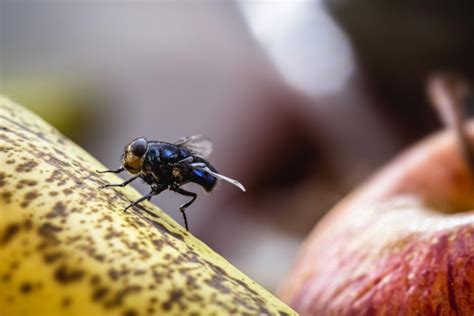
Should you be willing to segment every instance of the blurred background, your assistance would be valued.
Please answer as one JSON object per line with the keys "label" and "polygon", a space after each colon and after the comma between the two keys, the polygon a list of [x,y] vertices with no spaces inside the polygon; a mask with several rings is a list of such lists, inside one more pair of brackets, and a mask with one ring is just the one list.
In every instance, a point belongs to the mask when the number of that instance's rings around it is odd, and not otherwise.
{"label": "blurred background", "polygon": [[[440,127],[435,114],[425,100],[425,80],[432,71],[448,69],[472,78],[474,67],[474,5],[469,1],[368,0],[246,1],[54,1],[0,0],[0,92],[28,106],[111,168],[117,167],[124,145],[137,136],[167,141],[194,134],[204,134],[214,141],[214,152],[210,160],[222,174],[239,179],[247,188],[246,194],[223,182],[212,195],[201,194],[187,213],[192,232],[257,281],[273,291],[290,267],[304,238],[327,210],[403,148]],[[177,208],[185,199],[167,191],[152,201],[181,223],[182,219]],[[189,185],[189,190],[201,191],[197,186]],[[147,191],[144,186],[136,185],[141,192]]]}

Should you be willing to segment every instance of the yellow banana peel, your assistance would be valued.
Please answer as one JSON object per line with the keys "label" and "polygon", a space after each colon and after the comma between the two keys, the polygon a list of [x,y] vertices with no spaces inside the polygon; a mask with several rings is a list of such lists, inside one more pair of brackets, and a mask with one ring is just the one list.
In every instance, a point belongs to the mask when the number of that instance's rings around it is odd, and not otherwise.
{"label": "yellow banana peel", "polygon": [[81,315],[121,315],[125,316],[160,315],[296,315],[293,311],[198,240],[151,203],[147,202],[124,213],[124,207],[141,196],[130,187],[104,190],[99,189],[100,185],[121,181],[116,175],[98,175],[95,170],[105,168],[98,161],[31,112],[5,98],[0,97],[0,316],[19,315]]}

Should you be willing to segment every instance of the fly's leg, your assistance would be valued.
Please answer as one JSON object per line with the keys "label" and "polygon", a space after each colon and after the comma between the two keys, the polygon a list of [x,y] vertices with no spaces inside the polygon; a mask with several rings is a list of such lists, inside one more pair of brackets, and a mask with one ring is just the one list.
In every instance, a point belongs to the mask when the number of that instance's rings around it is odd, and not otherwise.
{"label": "fly's leg", "polygon": [[140,175],[137,175],[127,180],[122,183],[118,184],[109,184],[101,186],[101,188],[114,187],[123,187],[127,185],[133,181],[140,177]]}
{"label": "fly's leg", "polygon": [[192,197],[191,200],[183,204],[179,207],[180,212],[182,213],[186,230],[189,231],[189,229],[186,215],[185,211],[187,207],[189,207],[196,199],[198,194],[184,190],[178,187],[172,187],[171,190],[175,191],[175,192],[185,196],[189,196]]}
{"label": "fly's leg", "polygon": [[155,192],[153,191],[149,193],[149,194],[142,197],[130,204],[126,207],[125,206],[124,212],[125,212],[130,208],[150,198],[154,195],[155,195]]}
{"label": "fly's leg", "polygon": [[150,200],[153,196],[160,194],[166,187],[159,187],[157,188],[152,188],[151,192],[148,194],[140,198],[127,206],[124,210],[124,212],[128,210],[130,208],[146,200]]}
{"label": "fly's leg", "polygon": [[104,170],[102,171],[96,170],[97,173],[120,173],[124,171],[125,169],[122,167],[119,168],[115,170]]}
{"label": "fly's leg", "polygon": [[[166,186],[158,185],[152,185],[152,192],[158,192],[155,195],[156,195],[162,192],[163,191],[167,188]],[[154,195],[152,195],[150,197],[149,195],[147,199],[149,202]]]}

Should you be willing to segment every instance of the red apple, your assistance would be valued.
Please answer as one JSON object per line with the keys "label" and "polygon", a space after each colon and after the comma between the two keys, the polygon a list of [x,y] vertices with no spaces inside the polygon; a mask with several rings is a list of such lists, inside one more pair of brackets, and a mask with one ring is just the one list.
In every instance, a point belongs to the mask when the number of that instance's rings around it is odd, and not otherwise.
{"label": "red apple", "polygon": [[[463,157],[456,136],[451,132],[443,132],[429,138],[402,155],[365,185],[338,204],[315,228],[305,243],[294,267],[281,288],[280,297],[303,315],[474,315],[474,211],[474,180]],[[470,142],[474,142],[474,125],[469,125],[468,130]]]}

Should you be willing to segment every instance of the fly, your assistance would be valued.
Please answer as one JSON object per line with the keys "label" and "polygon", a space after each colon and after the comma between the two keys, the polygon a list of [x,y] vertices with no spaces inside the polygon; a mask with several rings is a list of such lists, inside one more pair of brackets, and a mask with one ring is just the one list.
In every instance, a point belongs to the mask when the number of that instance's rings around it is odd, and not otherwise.
{"label": "fly", "polygon": [[119,173],[126,171],[134,176],[120,184],[109,184],[102,187],[123,187],[140,178],[150,186],[151,192],[128,205],[124,211],[146,200],[150,200],[154,196],[168,189],[182,195],[192,197],[189,201],[181,205],[179,209],[183,216],[185,228],[189,231],[185,210],[196,200],[198,194],[180,188],[185,184],[191,182],[198,184],[207,192],[211,192],[216,186],[218,180],[222,180],[232,184],[245,192],[244,186],[238,181],[222,175],[206,160],[212,151],[212,143],[207,139],[199,135],[183,138],[174,143],[170,143],[158,141],[150,141],[142,137],[134,139],[126,146],[121,159],[121,167],[115,170],[96,171],[100,173]]}

